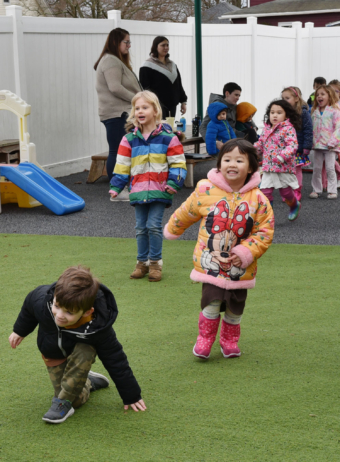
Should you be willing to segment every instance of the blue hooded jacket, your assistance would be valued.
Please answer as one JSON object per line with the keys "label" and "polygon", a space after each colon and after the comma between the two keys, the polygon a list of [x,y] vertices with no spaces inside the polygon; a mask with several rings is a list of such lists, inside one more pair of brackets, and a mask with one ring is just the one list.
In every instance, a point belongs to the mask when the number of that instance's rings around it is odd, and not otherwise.
{"label": "blue hooded jacket", "polygon": [[211,119],[207,126],[206,137],[205,139],[207,152],[211,155],[215,155],[219,152],[216,146],[216,140],[221,141],[224,143],[229,140],[237,137],[227,120],[218,120],[217,118],[218,114],[222,111],[226,111],[226,105],[222,103],[218,102],[214,102],[209,105],[207,111],[210,118]]}

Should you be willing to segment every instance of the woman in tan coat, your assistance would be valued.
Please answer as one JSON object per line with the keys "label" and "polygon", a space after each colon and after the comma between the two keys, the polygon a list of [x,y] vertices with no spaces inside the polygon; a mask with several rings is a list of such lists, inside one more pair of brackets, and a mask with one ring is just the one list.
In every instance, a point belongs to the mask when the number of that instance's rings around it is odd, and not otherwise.
{"label": "woman in tan coat", "polygon": [[[97,72],[96,88],[98,96],[98,111],[101,122],[105,125],[107,134],[107,139],[109,146],[109,154],[107,162],[107,171],[109,179],[111,179],[115,165],[119,143],[125,134],[124,128],[128,114],[131,109],[131,101],[134,95],[142,89],[137,78],[132,69],[129,52],[131,45],[129,32],[120,28],[116,28],[111,31],[108,36],[102,52],[94,67]],[[115,200],[129,200],[127,191],[123,191]]]}

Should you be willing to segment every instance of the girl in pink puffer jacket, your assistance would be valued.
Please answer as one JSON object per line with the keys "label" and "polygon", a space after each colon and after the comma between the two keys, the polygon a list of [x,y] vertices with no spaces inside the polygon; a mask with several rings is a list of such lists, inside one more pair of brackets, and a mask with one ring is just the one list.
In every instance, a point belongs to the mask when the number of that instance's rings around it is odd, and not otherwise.
{"label": "girl in pink puffer jacket", "polygon": [[265,127],[259,141],[254,145],[262,156],[262,167],[263,175],[261,185],[261,190],[267,197],[272,205],[273,201],[273,189],[279,189],[280,194],[290,208],[288,219],[292,221],[298,217],[301,206],[301,203],[297,200],[293,190],[299,189],[299,185],[295,174],[296,172],[295,156],[298,146],[296,131],[300,129],[300,120],[299,116],[293,107],[286,100],[279,100],[270,102],[265,115]]}

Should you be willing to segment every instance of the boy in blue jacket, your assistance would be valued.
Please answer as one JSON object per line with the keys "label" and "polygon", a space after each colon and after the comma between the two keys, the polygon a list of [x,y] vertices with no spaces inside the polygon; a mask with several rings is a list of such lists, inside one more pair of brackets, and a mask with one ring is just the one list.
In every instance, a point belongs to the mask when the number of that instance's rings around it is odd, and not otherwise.
{"label": "boy in blue jacket", "polygon": [[141,397],[141,390],[134,376],[122,347],[117,338],[112,326],[118,314],[118,310],[113,294],[91,274],[87,268],[79,266],[66,269],[55,284],[40,286],[28,294],[9,338],[10,347],[15,348],[39,325],[37,344],[48,371],[54,390],[54,396],[50,410],[44,415],[43,420],[50,423],[62,423],[74,413],[74,408],[78,408],[87,401],[91,392],[108,387],[109,381],[105,376],[91,371],[91,366],[97,355],[111,376],[124,403],[124,410],[130,407],[135,411],[147,409]]}
{"label": "boy in blue jacket", "polygon": [[237,138],[232,128],[227,120],[227,114],[226,105],[219,102],[214,102],[209,105],[207,111],[209,116],[211,120],[208,124],[207,128],[205,142],[206,140],[206,147],[208,154],[213,156],[218,154],[218,150],[216,145],[216,141],[220,141],[224,143],[231,139]]}

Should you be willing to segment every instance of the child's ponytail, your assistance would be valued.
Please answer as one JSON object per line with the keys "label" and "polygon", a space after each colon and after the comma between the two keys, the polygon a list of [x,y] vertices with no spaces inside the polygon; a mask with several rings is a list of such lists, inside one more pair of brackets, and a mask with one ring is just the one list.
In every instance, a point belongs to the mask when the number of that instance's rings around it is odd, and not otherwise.
{"label": "child's ponytail", "polygon": [[302,97],[302,93],[299,87],[293,86],[289,86],[291,87],[287,87],[282,90],[281,95],[285,92],[290,92],[294,97],[298,97],[299,98],[296,104],[296,108],[295,109],[297,113],[301,115],[303,107],[309,108],[307,102],[304,101]]}

